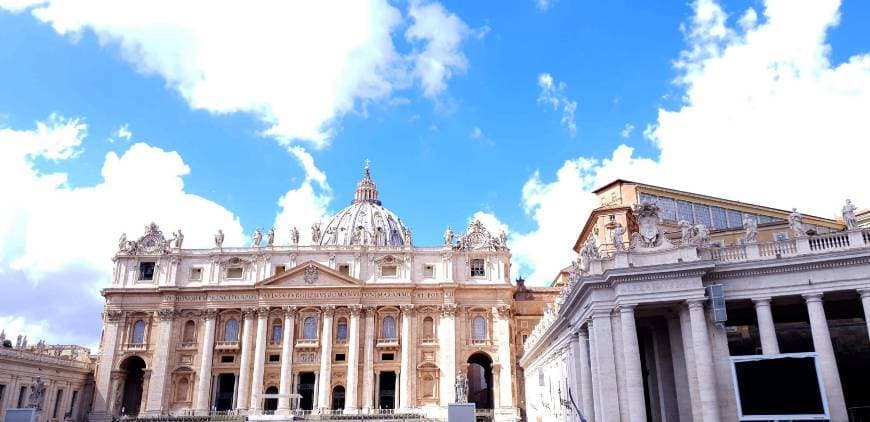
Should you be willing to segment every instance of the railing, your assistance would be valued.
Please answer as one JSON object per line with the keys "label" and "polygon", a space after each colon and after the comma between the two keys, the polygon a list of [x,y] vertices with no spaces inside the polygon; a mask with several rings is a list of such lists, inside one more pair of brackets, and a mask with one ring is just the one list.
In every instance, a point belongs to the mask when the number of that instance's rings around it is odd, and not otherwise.
{"label": "railing", "polygon": [[0,347],[0,356],[12,359],[18,359],[41,363],[61,365],[69,367],[74,367],[82,369],[87,369],[91,366],[89,363],[74,359],[69,355],[56,356],[38,353],[28,349],[10,349]]}
{"label": "railing", "polygon": [[734,261],[742,261],[747,259],[746,249],[742,246],[730,246],[728,247],[711,247],[706,250],[706,254],[708,254],[709,258],[715,261],[725,262]]}
{"label": "railing", "polygon": [[762,243],[758,244],[759,252],[759,257],[772,257],[793,255],[797,253],[797,249],[795,240],[790,240],[778,241],[767,243]]}
{"label": "railing", "polygon": [[127,343],[124,345],[124,349],[130,351],[143,351],[147,349],[147,344],[145,343]]}
{"label": "railing", "polygon": [[848,233],[844,232],[837,232],[826,234],[813,236],[809,238],[810,251],[820,251],[832,249],[837,249],[849,247],[850,245]]}
{"label": "railing", "polygon": [[420,343],[424,345],[437,345],[438,343],[438,339],[436,338],[431,337],[427,337],[421,339]]}
{"label": "railing", "polygon": [[215,349],[224,350],[234,350],[239,348],[239,341],[216,341],[215,344]]}
{"label": "railing", "polygon": [[180,343],[179,343],[177,348],[181,350],[194,350],[198,347],[196,342],[182,342]]}
{"label": "railing", "polygon": [[398,346],[399,340],[398,342],[398,338],[379,338],[377,341],[377,346]]}

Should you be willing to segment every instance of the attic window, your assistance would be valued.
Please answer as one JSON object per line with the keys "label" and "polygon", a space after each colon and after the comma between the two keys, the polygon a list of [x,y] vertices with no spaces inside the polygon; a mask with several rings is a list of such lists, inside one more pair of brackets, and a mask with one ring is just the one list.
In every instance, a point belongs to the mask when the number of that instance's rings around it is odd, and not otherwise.
{"label": "attic window", "polygon": [[430,265],[428,264],[424,266],[424,270],[423,272],[424,278],[434,278],[435,274],[435,270],[434,265]]}
{"label": "attic window", "polygon": [[277,275],[282,273],[286,271],[286,267],[283,265],[276,265],[274,269],[274,274]]}
{"label": "attic window", "polygon": [[153,262],[141,262],[139,265],[139,280],[153,280],[154,275],[155,263]]}
{"label": "attic window", "polygon": [[397,266],[395,265],[385,265],[381,267],[381,272],[382,276],[387,277],[396,277],[397,275]]}
{"label": "attic window", "polygon": [[200,267],[195,267],[190,269],[190,280],[197,281],[202,280],[202,268]]}
{"label": "attic window", "polygon": [[485,277],[485,267],[483,259],[472,259],[470,262],[470,272],[472,277]]}
{"label": "attic window", "polygon": [[243,269],[240,267],[232,267],[227,269],[227,279],[242,279],[243,277]]}
{"label": "attic window", "polygon": [[339,264],[338,268],[338,272],[345,275],[350,276],[350,271],[349,264]]}

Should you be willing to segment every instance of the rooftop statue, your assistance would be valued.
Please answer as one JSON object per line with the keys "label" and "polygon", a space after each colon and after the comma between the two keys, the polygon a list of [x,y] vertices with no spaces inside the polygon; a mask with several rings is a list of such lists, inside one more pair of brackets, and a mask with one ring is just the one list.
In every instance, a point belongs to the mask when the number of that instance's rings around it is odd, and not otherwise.
{"label": "rooftop statue", "polygon": [[300,236],[298,229],[294,226],[290,229],[290,234],[291,242],[294,246],[299,244]]}
{"label": "rooftop statue", "polygon": [[448,225],[443,236],[445,246],[452,246],[453,242],[453,239],[455,235],[451,228]]}
{"label": "rooftop statue", "polygon": [[756,218],[749,214],[743,214],[743,227],[745,232],[744,237],[744,243],[756,243],[758,231],[757,222]]}
{"label": "rooftop statue", "polygon": [[803,226],[802,220],[802,216],[794,207],[792,211],[789,215],[788,220],[789,228],[793,233],[795,237],[804,237],[806,233]]}
{"label": "rooftop statue", "polygon": [[687,220],[681,220],[678,222],[681,232],[681,245],[686,246],[690,246],[707,247],[709,242],[709,229],[703,224],[692,225]]}
{"label": "rooftop statue", "polygon": [[315,222],[317,223],[312,224],[311,228],[312,234],[312,242],[315,244],[319,244],[321,240],[321,225],[319,222]]}
{"label": "rooftop statue", "polygon": [[624,239],[624,235],[626,231],[624,226],[618,222],[612,233],[612,242],[613,246],[616,251],[624,251],[625,249]]}
{"label": "rooftop statue", "polygon": [[184,236],[180,228],[176,233],[173,233],[175,241],[175,246],[176,248],[181,249],[183,244],[184,238]]}
{"label": "rooftop statue", "polygon": [[600,253],[597,246],[596,241],[594,236],[590,235],[585,243],[581,248],[580,253],[582,265],[582,272],[589,272],[590,264],[592,259],[600,259]]}
{"label": "rooftop statue", "polygon": [[639,227],[639,231],[632,234],[632,249],[638,250],[668,248],[673,246],[665,236],[663,231],[659,226],[662,220],[659,214],[660,210],[656,203],[642,202],[644,203],[632,205],[632,212],[637,221]]}
{"label": "rooftop statue", "polygon": [[260,229],[261,228],[256,228],[254,231],[252,236],[253,240],[252,246],[255,247],[259,248],[262,240],[262,233]]}
{"label": "rooftop statue", "polygon": [[274,227],[272,227],[267,233],[267,246],[271,247],[274,246],[275,232]]}
{"label": "rooftop statue", "polygon": [[844,223],[848,230],[854,230],[858,228],[857,219],[855,213],[857,207],[853,205],[850,199],[847,199],[845,204],[842,210],[842,215]]}
{"label": "rooftop statue", "polygon": [[219,229],[215,235],[214,237],[215,245],[216,248],[222,248],[222,245],[224,241],[224,235],[221,229]]}
{"label": "rooftop statue", "polygon": [[121,252],[126,250],[128,245],[126,234],[127,233],[122,233],[122,234],[118,241],[118,251]]}

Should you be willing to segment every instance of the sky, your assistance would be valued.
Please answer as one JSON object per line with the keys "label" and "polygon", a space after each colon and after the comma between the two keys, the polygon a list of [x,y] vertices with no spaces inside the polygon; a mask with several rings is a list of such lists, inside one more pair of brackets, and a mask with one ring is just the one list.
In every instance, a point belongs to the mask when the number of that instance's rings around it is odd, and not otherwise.
{"label": "sky", "polygon": [[834,218],[848,197],[861,208],[870,207],[865,168],[870,151],[870,3],[858,0],[695,1],[691,2],[530,0],[510,2],[413,1],[205,2],[70,0],[0,0],[0,263],[0,326],[9,335],[94,346],[100,335],[101,289],[110,283],[114,250],[121,232],[136,238],[152,220],[166,233],[183,229],[187,247],[209,247],[218,227],[226,233],[226,245],[246,245],[254,229],[276,227],[278,243],[288,242],[290,226],[297,226],[307,240],[311,222],[322,221],[349,204],[367,158],[382,201],[412,229],[416,245],[439,245],[446,225],[461,233],[475,217],[495,231],[506,230],[513,256],[512,274],[544,286],[575,256],[571,248],[595,200],[590,191],[617,178],[626,179]]}

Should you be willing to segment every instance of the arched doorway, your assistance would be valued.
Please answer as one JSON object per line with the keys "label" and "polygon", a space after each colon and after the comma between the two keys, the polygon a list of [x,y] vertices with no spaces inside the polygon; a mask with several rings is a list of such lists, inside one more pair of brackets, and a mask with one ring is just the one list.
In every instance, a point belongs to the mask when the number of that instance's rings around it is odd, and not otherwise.
{"label": "arched doorway", "polygon": [[378,381],[378,409],[395,409],[396,373],[392,371],[379,372]]}
{"label": "arched doorway", "polygon": [[[263,408],[267,412],[272,413],[277,410],[278,402],[278,398],[265,398]],[[278,394],[278,388],[274,386],[270,386],[265,390],[265,394]]]}
{"label": "arched doorway", "polygon": [[299,382],[297,390],[297,393],[301,395],[299,406],[303,410],[313,410],[313,404],[315,380],[315,372],[303,372],[299,374]]}
{"label": "arched doorway", "polygon": [[137,415],[140,411],[140,407],[142,400],[145,363],[141,357],[135,356],[131,356],[124,360],[120,365],[120,369],[125,372],[125,378],[122,390],[122,396],[120,413],[123,415]]}
{"label": "arched doorway", "polygon": [[333,388],[332,395],[332,399],[331,410],[343,410],[345,406],[345,390],[344,386],[338,385]]}
{"label": "arched doorway", "polygon": [[485,353],[474,353],[467,359],[468,367],[467,373],[468,383],[468,401],[476,403],[476,409],[493,409],[493,398],[492,383],[493,379],[492,372],[492,360]]}

